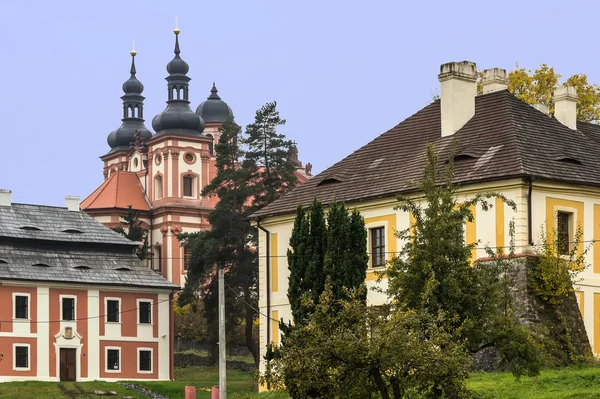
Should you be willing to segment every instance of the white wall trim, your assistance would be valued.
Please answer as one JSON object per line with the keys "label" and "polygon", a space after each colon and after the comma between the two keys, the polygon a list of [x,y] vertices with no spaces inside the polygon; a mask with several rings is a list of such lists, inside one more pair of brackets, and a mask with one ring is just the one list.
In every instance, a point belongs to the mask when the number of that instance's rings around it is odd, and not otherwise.
{"label": "white wall trim", "polygon": [[[105,372],[110,373],[120,373],[122,372],[121,361],[121,347],[113,346],[106,346],[104,350],[105,352],[105,359],[104,366]],[[118,365],[118,370],[112,369],[108,369],[108,350],[118,350],[119,354],[118,358],[119,362]]]}
{"label": "white wall trim", "polygon": [[[13,350],[12,363],[13,371],[29,371],[31,368],[31,359],[32,355],[31,351],[30,344],[24,343],[14,343],[13,346]],[[16,348],[18,347],[27,347],[27,367],[17,367],[16,364]]]}
{"label": "white wall trim", "polygon": [[[59,303],[60,309],[60,316],[59,314],[60,321],[76,321],[77,319],[77,295],[66,295],[60,294],[59,297],[60,305]],[[65,298],[70,298],[74,300],[74,308],[73,313],[74,319],[72,320],[64,320],[63,317],[63,299]]]}
{"label": "white wall trim", "polygon": [[[152,374],[153,372],[153,367],[154,353],[153,348],[145,347],[138,347],[137,350],[137,373],[140,374]],[[150,353],[150,370],[141,370],[140,363],[140,352],[143,351],[149,351]]]}

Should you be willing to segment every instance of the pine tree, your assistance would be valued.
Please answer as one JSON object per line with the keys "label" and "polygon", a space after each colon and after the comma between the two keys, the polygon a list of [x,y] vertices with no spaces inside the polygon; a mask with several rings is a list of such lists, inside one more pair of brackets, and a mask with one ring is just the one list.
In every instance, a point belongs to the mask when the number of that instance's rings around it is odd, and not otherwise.
{"label": "pine tree", "polygon": [[123,235],[130,240],[136,242],[141,242],[142,244],[136,251],[137,256],[141,261],[149,257],[149,247],[147,237],[148,231],[142,227],[141,222],[139,219],[139,211],[133,210],[132,205],[128,205],[128,214],[122,218],[125,220],[120,223],[125,227],[119,227],[113,228],[113,230]]}
{"label": "pine tree", "polygon": [[256,113],[254,123],[247,125],[244,143],[248,147],[245,157],[244,167],[250,171],[253,181],[254,195],[253,204],[255,209],[259,209],[277,199],[283,194],[296,186],[297,180],[295,173],[295,168],[288,156],[292,148],[292,142],[286,139],[284,135],[277,132],[277,127],[285,125],[286,121],[281,118],[276,108],[277,102],[270,102],[261,107]]}
{"label": "pine tree", "polygon": [[315,199],[310,209],[310,214],[309,219],[310,223],[307,249],[307,254],[310,258],[307,266],[306,277],[306,281],[303,287],[305,292],[309,293],[310,297],[314,303],[318,303],[320,294],[324,290],[326,279],[324,268],[324,263],[327,246],[327,234],[328,234],[324,211],[322,204]]}

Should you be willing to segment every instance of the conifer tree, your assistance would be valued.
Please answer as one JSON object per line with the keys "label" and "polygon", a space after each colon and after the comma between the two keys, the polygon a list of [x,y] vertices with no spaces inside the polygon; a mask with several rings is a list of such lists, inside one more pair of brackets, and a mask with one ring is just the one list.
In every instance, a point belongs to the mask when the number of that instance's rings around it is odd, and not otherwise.
{"label": "conifer tree", "polygon": [[314,303],[318,302],[320,294],[324,290],[326,279],[324,271],[324,262],[327,246],[327,226],[325,220],[325,216],[323,207],[321,203],[315,199],[310,209],[309,224],[307,255],[310,257],[307,265],[305,290],[310,296]]}
{"label": "conifer tree", "polygon": [[132,205],[128,205],[128,214],[123,219],[125,220],[120,223],[125,227],[119,227],[113,228],[113,230],[123,235],[130,240],[136,242],[142,242],[142,246],[137,249],[136,254],[141,261],[149,257],[149,247],[147,237],[148,231],[142,227],[141,222],[139,219],[139,211],[133,210]]}
{"label": "conifer tree", "polygon": [[295,322],[303,319],[301,301],[302,293],[305,292],[306,284],[305,276],[307,271],[308,261],[310,257],[308,253],[308,245],[309,222],[302,206],[298,206],[292,232],[290,239],[290,247],[287,251],[288,267],[290,271],[288,289],[288,296],[293,317]]}
{"label": "conifer tree", "polygon": [[247,147],[247,151],[245,155],[244,167],[250,171],[253,182],[254,194],[253,203],[254,209],[259,209],[277,199],[283,194],[296,186],[297,180],[295,173],[295,168],[289,156],[292,149],[292,142],[286,139],[284,134],[278,133],[277,128],[286,124],[285,119],[281,119],[276,107],[277,102],[270,102],[261,107],[256,113],[254,123],[247,125],[244,143]]}

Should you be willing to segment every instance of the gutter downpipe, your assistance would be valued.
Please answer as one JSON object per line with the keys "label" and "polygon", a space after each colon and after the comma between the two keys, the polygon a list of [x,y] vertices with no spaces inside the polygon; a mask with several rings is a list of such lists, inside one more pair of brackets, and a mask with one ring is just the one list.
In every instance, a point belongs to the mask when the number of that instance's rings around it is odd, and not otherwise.
{"label": "gutter downpipe", "polygon": [[[266,314],[266,325],[267,329],[266,334],[267,340],[266,338],[267,344],[271,343],[271,336],[270,322],[271,324],[270,315],[271,314],[270,307],[270,263],[270,232],[266,229],[260,225],[260,219],[257,219],[257,228],[261,230],[265,233],[266,237],[265,245],[266,249],[266,303],[267,307]],[[259,253],[257,247],[257,255],[261,255]]]}
{"label": "gutter downpipe", "polygon": [[532,232],[532,200],[533,182],[534,178],[530,176],[528,179],[528,183],[527,206],[527,212],[528,234],[528,244],[532,246],[534,245],[533,241]]}

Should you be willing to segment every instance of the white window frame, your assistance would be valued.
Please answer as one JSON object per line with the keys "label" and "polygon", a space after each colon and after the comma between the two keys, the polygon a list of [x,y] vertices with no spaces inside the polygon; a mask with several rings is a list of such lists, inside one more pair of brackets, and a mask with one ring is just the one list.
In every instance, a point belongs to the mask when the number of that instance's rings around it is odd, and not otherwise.
{"label": "white window frame", "polygon": [[[104,361],[105,372],[110,373],[120,373],[122,372],[121,365],[122,354],[121,347],[110,346],[106,346],[105,349],[105,363]],[[118,370],[108,368],[108,351],[111,350],[116,350],[119,352],[118,361]]]}
{"label": "white window frame", "polygon": [[[29,371],[31,367],[31,351],[30,344],[22,343],[14,343],[13,346],[13,361],[12,363],[13,367],[13,371]],[[16,348],[19,347],[26,347],[27,349],[27,367],[17,367],[16,364]]]}
{"label": "white window frame", "polygon": [[[122,310],[122,303],[121,298],[117,297],[105,297],[104,304],[104,314],[105,312],[104,319],[105,323],[116,324],[121,324],[122,322],[122,316],[121,318]],[[119,305],[118,320],[120,320],[116,322],[112,321],[108,321],[108,303],[109,299],[111,301],[118,301]]]}
{"label": "white window frame", "polygon": [[[154,302],[152,299],[146,298],[139,298],[136,300],[137,320],[137,324],[140,325],[153,325],[154,323],[153,310],[154,312]],[[150,323],[141,323],[140,318],[140,303],[142,302],[146,302],[150,303]]]}
{"label": "white window frame", "polygon": [[[138,347],[140,348],[137,348],[137,373],[140,374],[151,374],[154,372],[153,367],[154,353],[153,348],[142,347]],[[140,367],[141,363],[140,360],[140,352],[143,351],[149,351],[150,353],[150,370],[141,370]]]}
{"label": "white window frame", "polygon": [[[12,305],[12,311],[13,321],[17,321],[31,320],[31,293],[13,292],[12,297],[13,298]],[[28,298],[27,311],[27,318],[16,318],[16,297],[19,296],[25,296]]]}
{"label": "white window frame", "polygon": [[[60,321],[75,322],[77,321],[77,296],[75,295],[59,295],[60,305]],[[74,301],[74,311],[73,309],[74,315],[74,319],[72,320],[64,320],[63,317],[63,299],[73,299]]]}

